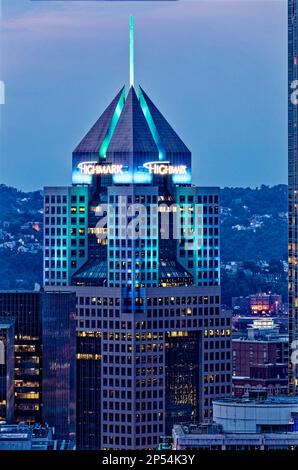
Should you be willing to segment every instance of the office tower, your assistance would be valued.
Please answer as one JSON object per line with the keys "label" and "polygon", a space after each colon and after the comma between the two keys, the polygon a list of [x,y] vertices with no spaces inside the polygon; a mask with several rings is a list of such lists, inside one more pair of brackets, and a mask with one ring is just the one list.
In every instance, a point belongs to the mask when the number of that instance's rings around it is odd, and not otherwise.
{"label": "office tower", "polygon": [[75,408],[75,370],[76,358],[75,318],[75,295],[70,292],[54,292],[32,291],[26,292],[0,291],[0,319],[15,320],[14,368],[15,422],[41,423],[45,422],[56,429],[56,438],[67,439],[72,439],[74,434]]}
{"label": "office tower", "polygon": [[127,95],[124,86],[118,93],[73,152],[72,187],[45,187],[44,222],[44,290],[74,290],[77,298],[77,424],[78,448],[129,449],[148,449],[157,447],[160,436],[170,432],[174,422],[208,422],[212,420],[212,399],[231,394],[230,315],[220,310],[219,197],[217,188],[198,188],[191,183],[191,153],[142,88],[136,93],[131,72],[131,85]]}
{"label": "office tower", "polygon": [[0,317],[15,319],[15,369],[14,373],[15,393],[15,420],[19,422],[23,421],[31,423],[37,422],[41,422],[42,418],[42,375],[41,377],[42,365],[41,328],[40,305],[40,295],[36,292],[16,292],[2,291],[0,294]]}
{"label": "office tower", "polygon": [[42,416],[43,422],[55,428],[55,437],[61,439],[74,439],[76,427],[76,341],[75,310],[76,302],[74,293],[65,293],[50,292],[42,294],[42,345],[43,349],[42,362]]}
{"label": "office tower", "polygon": [[9,423],[13,422],[14,416],[14,320],[8,320],[0,317],[0,421],[5,421]]}
{"label": "office tower", "polygon": [[101,331],[89,328],[89,331],[80,330],[77,334],[77,404],[76,410],[77,418],[77,427],[76,440],[77,448],[83,450],[96,449],[100,449],[101,445],[100,437],[101,419],[101,406],[99,406],[99,402],[101,395]]}
{"label": "office tower", "polygon": [[288,191],[289,205],[288,209],[289,217],[289,300],[289,332],[290,356],[293,360],[289,362],[289,394],[296,395],[298,391],[298,366],[296,363],[294,350],[297,350],[297,344],[293,342],[298,341],[298,214],[297,210],[298,196],[298,130],[297,126],[298,118],[297,108],[298,100],[297,95],[298,79],[298,0],[288,0],[288,73],[289,89],[288,112]]}

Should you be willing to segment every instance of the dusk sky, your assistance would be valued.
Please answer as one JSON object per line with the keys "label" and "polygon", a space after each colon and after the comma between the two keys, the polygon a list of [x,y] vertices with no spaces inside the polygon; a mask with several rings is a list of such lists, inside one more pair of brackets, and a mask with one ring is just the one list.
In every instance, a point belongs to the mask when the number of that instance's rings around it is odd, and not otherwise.
{"label": "dusk sky", "polygon": [[287,0],[233,0],[182,0],[175,2],[149,1],[137,2],[59,1],[2,0],[1,51],[0,79],[4,80],[6,88],[6,104],[1,107],[1,151],[0,182],[26,190],[40,189],[46,185],[65,185],[71,183],[71,152],[124,84],[129,85],[129,14],[135,15],[135,86],[141,85],[192,152],[193,182],[198,185],[239,186],[286,183],[287,175]]}

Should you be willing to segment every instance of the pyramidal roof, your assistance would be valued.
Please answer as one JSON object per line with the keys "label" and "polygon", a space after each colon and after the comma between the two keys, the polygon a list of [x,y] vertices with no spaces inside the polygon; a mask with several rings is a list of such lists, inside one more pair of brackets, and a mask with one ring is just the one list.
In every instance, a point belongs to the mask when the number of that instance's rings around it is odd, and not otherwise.
{"label": "pyramidal roof", "polygon": [[141,87],[139,87],[142,94],[145,100],[158,133],[161,142],[163,147],[166,152],[177,153],[190,153],[190,151],[161,113]]}
{"label": "pyramidal roof", "polygon": [[[140,99],[142,99],[143,104],[139,100],[133,86],[131,86],[126,100],[124,96],[124,86],[119,92],[85,136],[73,152],[74,155],[87,154],[97,157],[104,146],[104,154],[108,156],[117,153],[146,153],[158,158],[161,148],[164,153],[186,153],[191,154],[189,150],[148,96],[140,86]],[[142,108],[144,104],[144,100],[149,113],[144,112]]]}
{"label": "pyramidal roof", "polygon": [[127,153],[156,153],[158,156],[158,149],[155,143],[148,124],[142,110],[133,86],[132,86],[129,91],[126,101],[108,148],[107,155],[111,153],[120,153],[118,152]]}
{"label": "pyramidal roof", "polygon": [[122,94],[124,90],[124,85],[122,88],[112,101],[92,127],[81,141],[74,151],[73,153],[99,153],[102,144],[104,139],[107,134],[113,116]]}

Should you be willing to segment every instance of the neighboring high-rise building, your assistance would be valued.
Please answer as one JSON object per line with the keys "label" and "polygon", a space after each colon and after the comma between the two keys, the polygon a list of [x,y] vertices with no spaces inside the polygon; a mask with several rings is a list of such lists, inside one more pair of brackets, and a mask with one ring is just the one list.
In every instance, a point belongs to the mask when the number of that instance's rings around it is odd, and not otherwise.
{"label": "neighboring high-rise building", "polygon": [[[298,96],[297,92],[298,86],[298,0],[288,0],[288,70],[289,90],[288,113],[288,180],[289,202],[288,206],[289,220],[289,326],[290,358],[294,348],[296,351],[298,346],[294,342],[298,340],[298,209],[298,124]],[[298,365],[290,361],[289,366],[289,393],[292,395],[298,395]]]}
{"label": "neighboring high-rise building", "polygon": [[191,183],[191,153],[142,88],[136,92],[132,82],[128,94],[123,87],[73,152],[73,181],[70,187],[45,187],[44,214],[44,284],[46,290],[74,290],[77,297],[77,424],[78,449],[144,449],[155,448],[161,436],[170,432],[174,423],[212,421],[212,399],[231,394],[231,315],[220,310],[219,200],[218,188],[198,188]]}
{"label": "neighboring high-rise building", "polygon": [[9,423],[13,422],[14,416],[14,319],[9,320],[0,318],[0,421],[5,421]]}
{"label": "neighboring high-rise building", "polygon": [[15,319],[15,367],[14,376],[15,390],[15,420],[18,422],[41,423],[42,419],[42,358],[41,335],[41,327],[40,296],[38,292],[16,292],[2,291],[0,294],[0,316]]}
{"label": "neighboring high-rise building", "polygon": [[76,304],[75,295],[68,292],[66,293],[48,292],[42,294],[41,300],[42,304],[42,421],[55,428],[55,437],[61,439],[69,439],[74,441],[76,429],[76,337],[75,310]]}
{"label": "neighboring high-rise building", "polygon": [[77,415],[77,447],[82,450],[95,449],[99,449],[101,445],[100,439],[101,417],[101,408],[99,405],[99,398],[101,395],[101,371],[102,367],[101,360],[101,332],[93,330],[87,331],[79,331],[77,335],[77,407],[76,411]]}
{"label": "neighboring high-rise building", "polygon": [[14,367],[15,422],[40,423],[45,422],[49,425],[55,427],[55,436],[59,439],[73,439],[75,432],[75,403],[76,383],[75,379],[76,351],[75,322],[75,295],[71,292],[52,292],[34,291],[25,292],[0,291],[0,309],[1,325],[3,318],[7,320],[15,320],[14,360],[6,364],[10,367]]}

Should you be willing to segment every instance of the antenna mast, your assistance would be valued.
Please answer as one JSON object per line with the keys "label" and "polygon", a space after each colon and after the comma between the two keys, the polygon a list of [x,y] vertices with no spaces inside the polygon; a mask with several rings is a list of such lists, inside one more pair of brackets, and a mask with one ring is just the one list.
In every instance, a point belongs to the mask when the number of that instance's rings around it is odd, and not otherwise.
{"label": "antenna mast", "polygon": [[131,14],[130,19],[130,87],[134,86],[134,18]]}

